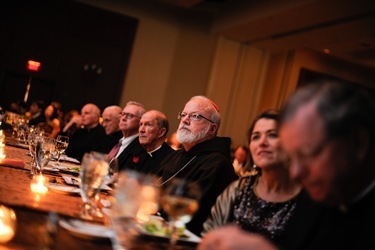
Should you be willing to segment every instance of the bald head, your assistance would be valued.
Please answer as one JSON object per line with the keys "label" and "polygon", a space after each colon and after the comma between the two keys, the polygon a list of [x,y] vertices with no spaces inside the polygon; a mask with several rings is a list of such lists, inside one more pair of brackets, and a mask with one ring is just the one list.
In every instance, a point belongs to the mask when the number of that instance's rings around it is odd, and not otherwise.
{"label": "bald head", "polygon": [[122,110],[121,106],[113,105],[105,108],[102,115],[103,121],[103,126],[105,129],[107,135],[112,134],[120,130],[119,129],[120,114]]}
{"label": "bald head", "polygon": [[87,103],[89,104],[84,105],[81,111],[82,124],[87,128],[92,128],[96,127],[99,123],[100,114],[100,110],[97,105],[91,103]]}

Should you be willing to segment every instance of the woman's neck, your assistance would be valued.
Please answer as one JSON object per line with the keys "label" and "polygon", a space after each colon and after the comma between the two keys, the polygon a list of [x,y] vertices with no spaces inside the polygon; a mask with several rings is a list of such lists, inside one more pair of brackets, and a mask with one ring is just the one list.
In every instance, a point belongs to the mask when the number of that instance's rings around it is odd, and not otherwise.
{"label": "woman's neck", "polygon": [[300,184],[297,183],[291,180],[289,176],[288,170],[283,167],[277,167],[280,169],[274,170],[262,170],[262,173],[259,177],[257,181],[254,185],[254,191],[256,195],[263,199],[267,201],[276,202],[281,202],[289,200],[294,197],[300,192],[301,188]]}

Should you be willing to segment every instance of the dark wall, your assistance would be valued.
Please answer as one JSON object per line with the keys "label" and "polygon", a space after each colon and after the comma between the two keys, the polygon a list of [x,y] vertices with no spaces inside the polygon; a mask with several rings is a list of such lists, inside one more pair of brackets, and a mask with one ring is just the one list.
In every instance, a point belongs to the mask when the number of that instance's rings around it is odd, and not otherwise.
{"label": "dark wall", "polygon": [[[27,83],[31,78],[31,88],[29,94],[28,102],[37,99],[41,99],[48,103],[52,101],[58,101],[63,105],[63,110],[80,109],[86,103],[91,102],[95,103],[102,109],[106,106],[119,103],[120,97],[138,22],[135,18],[124,16],[66,0],[43,1],[33,0],[12,0],[0,7],[0,105],[7,108],[11,102],[24,99]],[[26,63],[31,59],[42,63],[39,73],[26,70]]]}

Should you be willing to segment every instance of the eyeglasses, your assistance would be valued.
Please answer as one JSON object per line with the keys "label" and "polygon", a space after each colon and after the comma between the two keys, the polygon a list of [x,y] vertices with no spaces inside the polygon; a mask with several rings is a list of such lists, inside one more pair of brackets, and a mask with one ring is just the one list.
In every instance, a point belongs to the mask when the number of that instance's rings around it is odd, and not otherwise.
{"label": "eyeglasses", "polygon": [[130,113],[122,112],[119,114],[123,117],[124,115],[127,119],[131,119],[135,117],[137,118],[141,118],[138,116]]}
{"label": "eyeglasses", "polygon": [[195,113],[188,114],[184,112],[179,112],[178,115],[178,119],[181,120],[188,116],[189,120],[196,122],[202,121],[201,120],[202,118],[212,123],[216,123],[211,120],[207,118],[202,115]]}

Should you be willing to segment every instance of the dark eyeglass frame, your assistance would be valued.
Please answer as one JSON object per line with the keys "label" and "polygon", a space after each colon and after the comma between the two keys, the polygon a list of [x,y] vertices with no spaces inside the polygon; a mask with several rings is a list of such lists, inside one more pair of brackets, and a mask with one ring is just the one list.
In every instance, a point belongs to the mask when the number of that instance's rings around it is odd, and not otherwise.
{"label": "dark eyeglass frame", "polygon": [[202,118],[214,124],[216,124],[216,123],[202,115],[198,114],[199,113],[194,113],[188,114],[184,112],[179,112],[177,118],[180,120],[184,119],[187,116],[190,121],[198,122],[201,121]]}
{"label": "dark eyeglass frame", "polygon": [[122,113],[119,113],[121,117],[125,116],[127,119],[131,119],[135,117],[140,119],[141,117],[138,116],[130,113],[124,112],[120,112]]}

